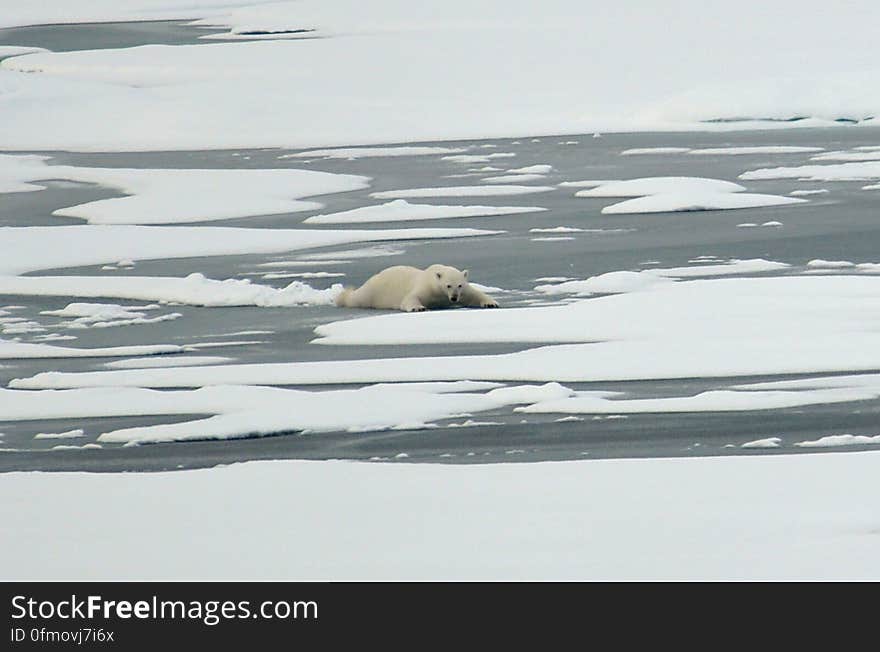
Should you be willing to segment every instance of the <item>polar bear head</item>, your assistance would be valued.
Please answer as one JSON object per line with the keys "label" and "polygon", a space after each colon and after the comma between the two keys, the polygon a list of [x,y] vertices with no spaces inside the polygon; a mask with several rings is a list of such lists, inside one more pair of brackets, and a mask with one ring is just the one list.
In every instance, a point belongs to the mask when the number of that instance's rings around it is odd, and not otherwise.
{"label": "polar bear head", "polygon": [[452,303],[458,303],[468,286],[468,270],[461,271],[451,266],[439,265],[432,265],[427,270],[431,275],[431,279],[438,293],[445,293],[448,299]]}

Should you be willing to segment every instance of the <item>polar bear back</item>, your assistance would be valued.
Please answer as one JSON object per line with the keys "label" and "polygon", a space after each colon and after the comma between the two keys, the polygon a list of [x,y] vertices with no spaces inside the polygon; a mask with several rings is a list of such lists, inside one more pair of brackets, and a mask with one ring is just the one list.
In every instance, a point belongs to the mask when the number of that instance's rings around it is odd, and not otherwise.
{"label": "polar bear back", "polygon": [[374,275],[360,287],[348,294],[347,299],[343,305],[356,308],[399,309],[405,297],[411,293],[420,283],[425,272],[415,267],[402,265],[387,268]]}

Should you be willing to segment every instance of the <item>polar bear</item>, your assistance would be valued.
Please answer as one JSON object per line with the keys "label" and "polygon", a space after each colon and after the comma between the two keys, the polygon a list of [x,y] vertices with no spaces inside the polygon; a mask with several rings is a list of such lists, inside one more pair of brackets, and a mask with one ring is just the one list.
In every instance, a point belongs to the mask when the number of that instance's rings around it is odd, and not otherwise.
{"label": "polar bear", "polygon": [[468,270],[461,271],[449,266],[434,264],[423,270],[409,266],[392,266],[374,275],[357,289],[347,288],[336,297],[336,305],[341,307],[387,309],[397,309],[410,312],[458,306],[489,308],[497,308],[498,304],[493,298],[468,284]]}

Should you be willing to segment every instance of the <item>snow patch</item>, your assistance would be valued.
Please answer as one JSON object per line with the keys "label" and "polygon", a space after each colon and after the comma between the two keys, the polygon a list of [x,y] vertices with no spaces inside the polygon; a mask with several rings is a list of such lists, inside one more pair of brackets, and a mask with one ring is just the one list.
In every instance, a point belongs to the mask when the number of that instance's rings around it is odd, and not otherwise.
{"label": "snow patch", "polygon": [[183,352],[185,348],[175,345],[154,345],[109,347],[88,349],[64,347],[42,344],[24,343],[4,340],[0,339],[0,359],[37,359],[60,358],[99,357],[120,357],[167,354]]}
{"label": "snow patch", "polygon": [[880,444],[880,435],[869,436],[861,435],[842,434],[840,435],[831,435],[820,438],[816,440],[797,442],[795,446],[806,448],[820,448],[859,445],[873,445]]}
{"label": "snow patch", "polygon": [[233,358],[218,356],[197,356],[179,355],[179,356],[156,358],[128,359],[115,361],[104,363],[104,366],[111,369],[142,369],[159,367],[164,368],[183,366],[191,366],[224,364],[234,362]]}
{"label": "snow patch", "polygon": [[363,207],[336,213],[309,217],[303,222],[310,224],[329,224],[409,221],[458,218],[514,214],[545,211],[545,208],[537,207],[454,206],[444,206],[420,204],[412,204],[403,199],[397,199],[380,205]]}
{"label": "snow patch", "polygon": [[[286,252],[355,243],[478,236],[499,233],[495,231],[460,228],[377,229],[373,230],[256,229],[201,226],[78,225],[59,227],[0,227],[0,249],[5,253],[0,260],[0,275],[14,275],[57,268],[105,264],[126,259],[135,260]],[[323,254],[311,254],[314,260],[344,257]]]}
{"label": "snow patch", "polygon": [[547,192],[555,189],[551,187],[541,186],[495,185],[487,186],[463,186],[422,188],[386,191],[371,193],[371,197],[379,199],[391,199],[421,197],[450,197],[473,196],[503,196]]}
{"label": "snow patch", "polygon": [[646,147],[644,148],[632,148],[620,152],[622,156],[635,155],[660,154],[670,154],[683,153],[691,151],[690,148],[684,147]]}
{"label": "snow patch", "polygon": [[820,152],[825,149],[821,147],[795,146],[744,146],[738,147],[700,148],[691,150],[687,153],[694,155],[742,155],[765,154],[784,154],[805,153]]}
{"label": "snow patch", "polygon": [[[226,384],[270,384],[281,385],[453,380],[586,382],[642,379],[724,377],[871,370],[880,368],[880,334],[871,325],[880,319],[880,277],[844,275],[714,279],[656,283],[645,290],[582,300],[548,307],[511,308],[494,311],[437,311],[418,315],[419,328],[413,328],[413,315],[391,314],[340,321],[318,326],[316,342],[326,345],[393,345],[460,342],[536,343],[544,345],[504,354],[356,359],[300,363],[220,365],[214,367],[67,373],[50,372],[11,381],[10,388],[27,389],[103,386],[187,387]],[[870,397],[876,390],[863,386],[838,398],[849,400],[858,393]]]}
{"label": "snow patch", "polygon": [[485,183],[511,184],[509,183],[524,183],[534,181],[544,181],[547,177],[543,174],[511,174],[505,175],[484,178],[482,181]]}
{"label": "snow patch", "polygon": [[815,182],[836,181],[859,181],[880,179],[880,161],[871,161],[867,162],[855,162],[827,165],[808,165],[788,167],[764,168],[745,172],[739,175],[740,180],[760,180],[783,179],[789,178]]}
{"label": "snow patch", "polygon": [[577,192],[575,196],[580,197],[639,197],[669,193],[683,194],[688,193],[732,193],[746,191],[745,187],[731,182],[715,179],[696,177],[676,177],[650,177],[603,183],[594,188]]}
{"label": "snow patch", "polygon": [[[701,192],[665,193],[631,199],[605,207],[601,210],[602,214],[641,214],[652,213],[725,210],[790,205],[805,203],[804,199],[765,194],[748,193],[712,192]],[[777,222],[768,222],[762,226],[782,226]]]}
{"label": "snow patch", "polygon": [[467,151],[467,148],[454,148],[431,146],[397,146],[393,147],[367,147],[339,148],[312,150],[279,156],[278,159],[294,159],[303,158],[308,159],[317,158],[355,160],[365,158],[441,155],[458,153]]}
{"label": "snow patch", "polygon": [[33,439],[62,439],[79,438],[85,436],[84,430],[80,429],[76,429],[57,433],[38,433],[34,435]]}
{"label": "snow patch", "polygon": [[781,438],[777,437],[771,437],[752,441],[741,444],[740,448],[778,448],[781,444]]}
{"label": "snow patch", "polygon": [[[296,279],[282,289],[253,283],[246,279],[212,280],[199,273],[194,273],[184,277],[150,277],[52,276],[0,277],[0,293],[23,296],[70,296],[154,301],[162,303],[209,307],[238,306],[278,307],[306,305],[330,305],[342,288],[338,283],[322,291]],[[150,323],[143,313],[136,313],[127,308],[110,304],[75,303],[60,311],[47,311],[43,314],[79,317],[74,324],[84,325],[113,324],[112,320]]]}
{"label": "snow patch", "polygon": [[303,170],[273,169],[256,170],[222,169],[150,169],[94,168],[46,165],[44,157],[0,155],[0,192],[20,190],[36,181],[51,179],[64,179],[96,184],[117,189],[128,196],[99,200],[55,210],[54,215],[81,218],[92,224],[165,224],[209,221],[320,209],[324,205],[300,199],[304,197],[369,188],[368,177]]}

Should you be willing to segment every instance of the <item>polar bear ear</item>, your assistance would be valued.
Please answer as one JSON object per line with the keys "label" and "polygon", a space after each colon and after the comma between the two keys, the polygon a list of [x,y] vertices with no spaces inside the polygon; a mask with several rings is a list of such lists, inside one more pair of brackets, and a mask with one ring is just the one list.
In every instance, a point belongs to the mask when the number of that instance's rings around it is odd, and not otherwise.
{"label": "polar bear ear", "polygon": [[465,270],[462,272],[465,279],[466,278],[468,277],[468,270]]}
{"label": "polar bear ear", "polygon": [[442,277],[442,272],[438,272],[440,271],[436,272],[436,277],[439,279],[443,278]]}

